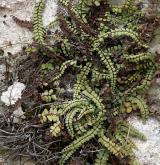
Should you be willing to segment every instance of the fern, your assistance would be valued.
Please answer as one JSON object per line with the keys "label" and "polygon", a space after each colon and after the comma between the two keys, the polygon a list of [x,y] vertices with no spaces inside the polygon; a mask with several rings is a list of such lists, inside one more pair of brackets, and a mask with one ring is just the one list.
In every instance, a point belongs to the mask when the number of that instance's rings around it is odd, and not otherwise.
{"label": "fern", "polygon": [[135,10],[134,0],[126,0],[125,3],[119,6],[112,6],[112,11],[117,14],[119,13],[123,13],[122,12],[127,10],[127,12],[134,12]]}
{"label": "fern", "polygon": [[55,81],[61,77],[64,73],[68,66],[73,66],[71,65],[75,66],[76,65],[76,61],[74,60],[69,60],[65,62],[61,65],[60,69],[60,73],[56,76],[54,77],[52,81]]}
{"label": "fern", "polygon": [[95,110],[94,106],[90,105],[90,106],[81,110],[77,118],[77,120],[79,120],[84,116],[88,114],[93,113]]}
{"label": "fern", "polygon": [[107,162],[109,158],[109,153],[107,149],[103,149],[99,151],[96,156],[97,157],[95,161],[94,165],[109,165],[109,163]]}
{"label": "fern", "polygon": [[116,156],[120,157],[121,158],[125,158],[123,157],[129,154],[119,146],[116,144],[110,139],[106,137],[103,133],[103,130],[101,134],[100,135],[100,136],[98,140],[102,145],[102,146],[106,147],[107,151],[108,150]]}
{"label": "fern", "polygon": [[131,93],[139,93],[145,91],[147,88],[148,90],[149,85],[150,87],[151,81],[155,73],[155,69],[156,68],[152,67],[148,69],[144,79],[143,79],[141,84],[136,86],[135,87],[131,89]]}
{"label": "fern", "polygon": [[148,46],[144,44],[139,40],[138,35],[137,33],[130,29],[126,28],[116,28],[118,29],[111,30],[111,32],[107,35],[109,35],[110,33],[111,37],[115,38],[119,37],[123,37],[124,36],[132,38],[134,42],[135,41],[139,46],[145,47],[143,48],[148,48]]}
{"label": "fern", "polygon": [[65,122],[68,132],[71,136],[73,139],[74,135],[74,131],[73,126],[74,118],[77,112],[78,114],[78,112],[82,110],[79,108],[74,109],[73,111],[69,112],[67,116],[66,117]]}
{"label": "fern", "polygon": [[[35,49],[28,51],[28,54],[37,54],[42,53],[48,55],[44,60],[47,65],[51,60],[54,65],[50,76],[53,81],[46,86],[39,88],[44,90],[42,97],[43,101],[48,102],[44,110],[40,109],[39,117],[42,124],[46,123],[45,128],[49,126],[52,137],[68,137],[68,145],[61,150],[62,155],[59,161],[59,165],[64,165],[74,154],[77,151],[85,144],[90,142],[93,138],[92,145],[96,140],[101,144],[95,147],[98,148],[99,152],[95,161],[95,165],[102,165],[112,163],[112,156],[116,157],[119,164],[125,159],[129,165],[135,165],[137,163],[133,151],[136,147],[131,137],[140,138],[138,139],[146,140],[145,136],[127,122],[126,118],[133,112],[139,110],[144,123],[148,118],[149,112],[146,102],[140,95],[147,90],[150,85],[155,73],[158,68],[156,63],[156,59],[152,54],[148,52],[148,47],[141,39],[139,30],[142,22],[143,15],[133,0],[127,0],[121,5],[115,6],[111,6],[108,1],[98,0],[91,0],[87,1],[81,0],[75,2],[67,0],[59,0],[61,5],[61,9],[57,15],[57,20],[47,27],[47,31],[52,25],[59,24],[60,28],[55,31],[52,38],[56,40],[53,45],[46,45],[45,34],[42,21],[42,15],[45,2],[41,0],[35,7],[34,26],[34,35],[35,41],[42,46],[34,46]],[[48,69],[42,69],[43,77],[40,82],[46,80]],[[68,91],[67,86],[73,86],[68,98]],[[70,65],[76,67],[68,73]],[[55,67],[57,60],[62,66]],[[51,59],[54,56],[55,61]],[[63,144],[66,145],[65,141]]]}
{"label": "fern", "polygon": [[129,152],[127,153],[133,154],[133,149],[136,149],[136,147],[135,143],[131,140],[129,139],[131,138],[127,137],[127,135],[122,132],[120,131],[122,130],[118,130],[117,132],[116,130],[115,136],[116,140],[118,140],[125,150]]}
{"label": "fern", "polygon": [[88,102],[87,103],[86,99],[77,99],[79,100],[74,100],[66,102],[63,107],[62,111],[59,111],[59,114],[62,115],[69,111],[73,108],[80,106],[87,106]]}
{"label": "fern", "polygon": [[101,60],[105,65],[109,72],[109,76],[110,78],[112,91],[114,92],[116,87],[116,74],[117,76],[116,70],[114,66],[114,64],[111,60],[107,53],[101,51],[100,50],[99,55],[101,58]]}
{"label": "fern", "polygon": [[52,135],[56,137],[60,134],[61,130],[61,123],[62,122],[58,121],[57,122],[52,125],[54,126],[50,126],[50,131]]}
{"label": "fern", "polygon": [[93,138],[94,138],[97,133],[98,133],[99,127],[95,127],[97,128],[94,128],[86,133],[85,134],[74,141],[68,146],[62,150],[62,154],[63,154],[61,158],[59,163],[60,165],[64,165],[65,163],[71,156],[75,151],[85,143],[88,141],[89,141]]}
{"label": "fern", "polygon": [[76,137],[77,136],[81,135],[88,131],[85,127],[85,125],[83,125],[79,122],[74,124],[74,128],[76,131],[75,135],[76,133]]}
{"label": "fern", "polygon": [[41,0],[35,5],[34,14],[33,29],[34,40],[39,44],[44,44],[44,40],[45,30],[43,26],[43,23],[42,16],[45,5],[45,0]]}
{"label": "fern", "polygon": [[104,104],[103,106],[102,101],[96,93],[95,91],[92,91],[92,89],[88,88],[82,92],[86,97],[90,98],[97,107],[98,108],[102,110],[103,108],[104,110]]}
{"label": "fern", "polygon": [[97,68],[93,68],[92,71],[92,81],[91,79],[92,82],[99,81],[105,79],[105,80],[109,80],[110,78],[109,74],[104,72],[100,72]]}
{"label": "fern", "polygon": [[124,58],[124,59],[130,62],[136,62],[136,63],[141,61],[148,60],[152,60],[153,59],[153,55],[150,53],[141,53],[137,55],[131,55],[127,56],[127,55],[122,57]]}
{"label": "fern", "polygon": [[80,95],[80,93],[83,88],[84,83],[87,79],[87,75],[89,74],[92,64],[91,63],[87,63],[86,66],[84,66],[81,70],[81,71],[77,76],[77,81],[74,86],[74,93],[73,98],[75,99],[79,97]]}
{"label": "fern", "polygon": [[136,97],[129,97],[128,100],[131,101],[132,104],[136,104],[140,111],[140,113],[144,123],[145,123],[148,118],[149,114],[149,112],[148,107],[143,99],[139,96],[134,96]]}
{"label": "fern", "polygon": [[146,137],[144,135],[131,125],[125,122],[121,121],[119,122],[117,127],[118,131],[122,133],[123,132],[127,135],[131,136],[136,137],[142,140],[146,140]]}

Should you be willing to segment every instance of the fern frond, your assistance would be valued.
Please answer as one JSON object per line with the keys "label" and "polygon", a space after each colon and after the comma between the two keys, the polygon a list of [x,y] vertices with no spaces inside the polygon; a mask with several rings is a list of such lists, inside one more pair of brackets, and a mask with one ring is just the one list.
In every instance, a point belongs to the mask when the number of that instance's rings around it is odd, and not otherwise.
{"label": "fern frond", "polygon": [[86,124],[84,124],[84,125],[79,122],[74,124],[74,128],[76,131],[76,135],[82,135],[86,132],[89,131],[85,128]]}
{"label": "fern frond", "polygon": [[52,135],[56,137],[60,134],[61,130],[61,123],[62,122],[58,121],[51,126],[50,127],[50,131],[52,134]]}
{"label": "fern frond", "polygon": [[133,154],[133,149],[136,149],[136,146],[134,142],[128,137],[127,136],[126,134],[123,134],[123,132],[119,132],[122,130],[118,130],[115,134],[116,141],[117,140],[118,140],[125,150],[126,151],[127,151],[131,154]]}
{"label": "fern frond", "polygon": [[92,64],[91,63],[87,63],[81,70],[81,71],[77,76],[77,80],[75,84],[73,89],[74,91],[73,98],[76,99],[80,97],[80,93],[83,88],[84,83],[87,79],[87,75],[89,74]]}
{"label": "fern frond", "polygon": [[138,160],[135,158],[134,158],[130,161],[130,165],[143,165],[141,164],[140,164]]}
{"label": "fern frond", "polygon": [[84,116],[91,113],[95,112],[95,107],[91,105],[88,106],[90,107],[87,107],[81,110],[77,118],[77,120],[79,120]]}
{"label": "fern frond", "polygon": [[78,4],[77,6],[76,4],[75,11],[75,12],[78,18],[79,16],[80,20],[81,18],[83,22],[87,23],[87,21],[86,17],[88,12],[90,8],[89,3],[91,3],[91,1],[88,1],[80,0]]}
{"label": "fern frond", "polygon": [[116,156],[121,158],[125,158],[123,157],[128,155],[128,153],[124,150],[123,149],[121,146],[119,146],[112,141],[112,140],[108,138],[104,135],[103,131],[102,131],[99,137],[98,141],[105,147],[106,147],[107,151],[108,150]]}
{"label": "fern frond", "polygon": [[102,103],[102,99],[100,99],[100,98],[95,91],[94,91],[90,88],[89,87],[82,92],[82,93],[92,101],[94,101],[92,102],[96,104],[94,105],[96,105],[98,109],[103,110],[104,109],[104,105]]}
{"label": "fern frond", "polygon": [[102,62],[103,62],[105,66],[108,70],[109,72],[109,76],[110,78],[112,91],[114,92],[116,87],[116,80],[117,74],[116,70],[114,66],[114,64],[108,55],[108,53],[101,51],[99,52],[98,52]]}
{"label": "fern frond", "polygon": [[60,112],[59,110],[59,115],[63,115],[67,112],[71,110],[73,108],[81,106],[87,106],[88,103],[86,99],[76,99],[78,100],[73,100],[66,102],[62,110]]}
{"label": "fern frond", "polygon": [[144,100],[144,99],[139,96],[135,96],[133,97],[129,97],[128,99],[132,104],[136,104],[139,109],[140,109],[140,113],[143,121],[145,123],[148,118],[149,114],[148,106],[147,106],[145,101]]}
{"label": "fern frond", "polygon": [[52,81],[56,81],[58,79],[63,75],[65,71],[68,67],[69,66],[76,66],[77,61],[73,60],[67,60],[69,61],[65,61],[61,66],[60,69],[60,73],[56,76],[54,77]]}
{"label": "fern frond", "polygon": [[45,5],[45,0],[41,0],[35,5],[34,14],[33,26],[33,30],[34,40],[39,44],[44,44],[44,40],[45,30],[43,26],[43,23],[42,16]]}
{"label": "fern frond", "polygon": [[123,58],[128,61],[131,62],[136,62],[136,63],[141,61],[148,60],[152,60],[154,58],[152,54],[150,53],[139,53],[141,54],[133,55],[124,55]]}
{"label": "fern frond", "polygon": [[142,43],[139,38],[137,33],[134,31],[130,29],[126,28],[118,28],[116,29],[110,31],[112,32],[108,33],[112,36],[111,37],[115,38],[124,37],[124,36],[132,38],[138,45],[144,47],[144,48],[148,48],[148,46]]}
{"label": "fern frond", "polygon": [[134,0],[125,0],[125,2],[121,5],[116,6],[112,6],[112,11],[117,14],[123,13],[122,12],[127,10],[127,12],[133,12],[134,11],[135,13],[136,8],[134,4]]}
{"label": "fern frond", "polygon": [[156,71],[154,66],[148,69],[144,79],[143,80],[141,84],[136,86],[137,87],[132,88],[130,92],[132,93],[136,93],[145,92],[143,91],[147,90],[151,83],[152,78],[154,77],[155,71]]}
{"label": "fern frond", "polygon": [[70,0],[59,0],[60,3],[65,6],[68,6],[70,2]]}
{"label": "fern frond", "polygon": [[54,20],[49,23],[46,27],[46,31],[52,28],[55,28],[57,25],[58,27],[59,21],[57,17],[55,17]]}
{"label": "fern frond", "polygon": [[108,73],[101,72],[96,68],[92,68],[92,80],[90,81],[95,82],[97,82],[103,79],[108,80],[110,79],[110,77]]}
{"label": "fern frond", "polygon": [[81,109],[79,108],[75,108],[75,109],[68,113],[66,116],[65,122],[68,132],[73,139],[74,135],[74,131],[73,126],[74,118],[76,114],[77,113],[81,111]]}
{"label": "fern frond", "polygon": [[85,143],[95,137],[98,132],[100,128],[97,126],[95,127],[89,131],[88,131],[82,136],[72,142],[69,146],[65,147],[62,151],[62,156],[59,163],[60,165],[64,165],[65,163],[71,156],[75,151]]}
{"label": "fern frond", "polygon": [[131,125],[129,123],[122,121],[120,121],[117,126],[117,130],[120,132],[124,132],[126,135],[138,138],[142,140],[146,140],[146,136]]}
{"label": "fern frond", "polygon": [[109,163],[107,162],[109,158],[109,151],[107,149],[103,149],[101,150],[97,153],[94,165],[109,165]]}

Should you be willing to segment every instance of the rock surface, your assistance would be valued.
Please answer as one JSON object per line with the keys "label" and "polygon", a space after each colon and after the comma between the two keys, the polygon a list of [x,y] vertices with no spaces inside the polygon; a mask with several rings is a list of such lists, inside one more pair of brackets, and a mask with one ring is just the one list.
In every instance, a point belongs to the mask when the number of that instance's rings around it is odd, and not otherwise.
{"label": "rock surface", "polygon": [[[33,10],[36,0],[1,0],[0,3],[0,49],[4,50],[5,56],[9,52],[13,55],[22,50],[22,47],[32,42],[32,33],[27,29],[23,28],[19,26],[13,21],[12,16],[13,15],[23,20],[27,20],[32,21]],[[138,148],[135,153],[139,159],[142,164],[151,165],[160,165],[160,145],[159,141],[160,137],[160,122],[152,118],[148,120],[145,126],[138,118],[134,117],[129,119],[129,120],[135,127],[141,131],[146,135],[148,140],[144,142],[134,139],[136,144],[137,144]],[[44,14],[44,26],[48,25],[53,20],[57,10],[57,5],[55,0],[47,0],[46,8]],[[152,41],[150,50],[153,52],[157,52],[160,53],[160,29],[155,32],[155,39]],[[152,98],[160,102],[160,97],[159,93],[160,89],[160,86],[152,88],[149,92]],[[0,80],[4,79],[5,68],[4,64],[0,65]],[[16,162],[6,163],[7,164],[18,165],[20,161],[14,161]],[[114,4],[124,0],[110,0]],[[149,0],[145,0],[145,5],[143,6],[147,9]],[[0,159],[0,164],[3,163],[3,159],[4,158]],[[25,165],[32,164],[32,162],[28,163],[26,161]],[[158,3],[157,6],[158,8]],[[160,6],[159,9],[160,11]]]}
{"label": "rock surface", "polygon": [[18,82],[14,82],[13,85],[9,86],[7,90],[8,91],[2,92],[1,99],[2,102],[6,104],[4,105],[11,106],[9,105],[13,105],[19,100],[17,99],[21,99],[22,93],[22,92],[25,88],[25,85],[22,83]]}
{"label": "rock surface", "polygon": [[142,121],[135,117],[133,117],[129,119],[129,122],[136,128],[142,132],[146,136],[147,140],[146,142],[141,141],[137,139],[133,139],[138,149],[134,151],[135,153],[135,154],[139,160],[139,161],[141,164],[150,165],[160,165],[160,142],[159,144],[160,136],[160,121],[155,120],[157,119],[151,118],[149,119],[146,124],[143,124]]}

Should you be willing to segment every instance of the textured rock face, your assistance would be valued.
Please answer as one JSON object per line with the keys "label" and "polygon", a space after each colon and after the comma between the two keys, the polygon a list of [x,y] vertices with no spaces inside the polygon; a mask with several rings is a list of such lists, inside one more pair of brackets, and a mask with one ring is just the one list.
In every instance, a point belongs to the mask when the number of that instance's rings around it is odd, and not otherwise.
{"label": "textured rock face", "polygon": [[[22,50],[22,47],[32,42],[32,32],[27,29],[23,28],[19,26],[13,21],[12,16],[13,15],[23,20],[32,21],[33,10],[36,0],[0,0],[0,48],[4,50],[5,56],[9,52],[13,55]],[[160,122],[154,119],[149,119],[147,123],[144,126],[138,118],[134,117],[129,119],[133,126],[134,126],[141,131],[146,135],[148,140],[145,142],[140,141],[135,139],[135,143],[137,144],[138,148],[135,152],[141,163],[148,165],[160,165],[160,142],[159,144],[160,136]],[[47,0],[47,2],[44,14],[44,26],[48,25],[53,20],[55,15],[57,11],[57,7],[56,0]],[[160,110],[159,106],[160,100],[160,84],[155,87],[151,88],[149,92],[150,98],[156,100],[157,104],[154,106]],[[150,51],[152,52],[156,52],[160,53],[160,29],[155,32],[155,39],[152,40]],[[5,65],[0,63],[0,80],[4,80]],[[114,4],[124,1],[125,0],[109,0]],[[145,0],[145,5],[143,6],[147,9],[149,0]],[[6,165],[11,164],[19,165],[19,161],[12,163],[6,163]],[[160,5],[157,2],[157,8],[158,6],[160,11]],[[3,162],[3,159],[0,159],[0,163]],[[24,163],[27,164],[35,164],[33,163]],[[159,0],[154,0],[157,1]]]}
{"label": "textured rock face", "polygon": [[147,139],[147,141],[145,142],[135,139],[133,139],[135,143],[137,146],[137,150],[133,151],[135,152],[135,154],[139,160],[139,161],[141,164],[152,165],[160,165],[160,142],[159,144],[160,136],[160,122],[153,118],[150,118],[145,125],[139,119],[135,117],[133,117],[129,119],[130,123],[136,128],[146,135]]}
{"label": "textured rock face", "polygon": [[[32,0],[1,0],[0,3],[0,46],[1,48],[5,48],[5,53],[10,52],[14,54],[18,52],[22,49],[22,47],[32,42],[32,32],[25,28],[23,28],[19,26],[13,21],[12,16],[16,16],[18,18],[23,20],[32,21],[33,11],[34,6],[36,1]],[[57,11],[57,7],[56,2],[55,0],[47,0],[46,7],[44,13],[44,26],[45,26],[52,21],[53,21],[55,15]]]}
{"label": "textured rock face", "polygon": [[1,0],[0,3],[0,39],[0,47],[5,48],[4,50],[6,54],[9,52],[13,54],[14,54],[20,51],[25,44],[33,42],[32,41],[32,33],[28,30],[24,28],[22,28],[15,23],[12,18],[12,15],[17,17],[23,20],[27,20],[30,21],[31,19],[33,9],[34,5],[33,1],[27,0]]}
{"label": "textured rock face", "polygon": [[2,102],[6,104],[5,105],[9,106],[10,105],[14,105],[18,100],[19,99],[21,98],[22,92],[25,88],[25,85],[23,83],[15,82],[14,83],[14,84],[9,87],[8,86],[8,90],[4,92],[2,92],[1,99]]}

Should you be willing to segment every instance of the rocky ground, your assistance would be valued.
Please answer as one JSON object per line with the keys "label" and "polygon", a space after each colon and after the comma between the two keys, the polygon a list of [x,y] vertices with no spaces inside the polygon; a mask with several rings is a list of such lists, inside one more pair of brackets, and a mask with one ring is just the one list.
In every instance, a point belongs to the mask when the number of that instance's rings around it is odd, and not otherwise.
{"label": "rocky ground", "polygon": [[[15,16],[23,20],[32,21],[33,10],[36,0],[1,0],[0,3],[0,92],[3,92],[7,87],[5,80],[5,75],[7,67],[5,61],[11,57],[9,56],[15,56],[18,52],[22,51],[23,47],[32,42],[32,32],[25,28],[18,26],[14,21],[12,17]],[[132,116],[129,120],[132,124],[146,135],[148,140],[145,142],[140,141],[135,139],[138,148],[135,152],[141,163],[148,165],[160,165],[160,145],[159,141],[160,137],[160,122],[153,118],[149,119],[147,123],[144,126],[138,118]],[[44,14],[44,24],[45,26],[53,20],[57,10],[57,5],[55,0],[47,0],[46,8]],[[149,99],[154,101],[153,108],[160,111],[160,77],[149,91]],[[150,45],[150,52],[158,52],[160,55],[160,28],[155,31],[154,37]],[[4,163],[3,156],[0,159],[0,164],[13,164],[17,165],[20,164],[20,160],[13,162]],[[160,0],[154,0],[155,6],[160,10]],[[145,4],[144,5],[146,11],[150,0],[145,0]],[[33,164],[35,163],[26,161],[24,165]],[[111,3],[119,2],[122,0],[115,0]],[[2,58],[1,50],[4,50],[4,54]],[[6,61],[9,63],[12,61],[10,60]],[[18,79],[16,76],[15,80],[18,81]],[[1,102],[1,105],[5,104]]]}

